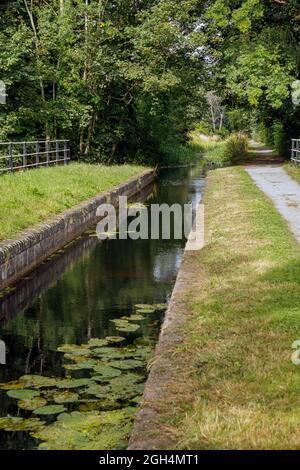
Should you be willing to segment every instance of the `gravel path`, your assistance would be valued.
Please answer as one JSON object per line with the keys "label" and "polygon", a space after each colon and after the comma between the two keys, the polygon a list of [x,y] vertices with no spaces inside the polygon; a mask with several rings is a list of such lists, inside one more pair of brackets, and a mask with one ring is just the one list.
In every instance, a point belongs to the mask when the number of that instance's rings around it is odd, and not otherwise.
{"label": "gravel path", "polygon": [[246,170],[256,184],[273,202],[276,208],[287,222],[292,232],[298,241],[300,243],[300,185],[287,174],[281,166],[253,166],[251,167],[247,167]]}

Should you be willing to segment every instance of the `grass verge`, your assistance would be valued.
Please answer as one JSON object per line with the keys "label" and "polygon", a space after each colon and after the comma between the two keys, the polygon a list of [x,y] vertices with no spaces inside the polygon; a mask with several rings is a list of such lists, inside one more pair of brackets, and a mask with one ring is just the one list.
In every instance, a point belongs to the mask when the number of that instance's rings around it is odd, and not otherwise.
{"label": "grass verge", "polygon": [[[193,269],[198,271],[198,284],[186,300],[186,319],[184,329],[184,339],[173,354],[178,377],[185,376],[185,387],[180,386],[176,395],[169,399],[174,401],[172,407],[160,408],[164,422],[172,431],[178,448],[187,449],[295,449],[300,447],[300,437],[298,431],[300,416],[300,366],[296,366],[291,362],[292,343],[300,338],[300,248],[288,230],[287,225],[263,193],[259,191],[245,171],[238,166],[210,172],[205,198],[206,230],[206,245],[194,262]],[[190,378],[186,379],[187,371]]]}
{"label": "grass verge", "polygon": [[292,163],[287,163],[283,165],[284,170],[296,181],[299,183],[300,183],[300,167]]}
{"label": "grass verge", "polygon": [[51,216],[55,215],[97,194],[110,189],[144,170],[143,166],[127,165],[120,165],[110,166],[73,163],[67,166],[59,166],[4,175],[0,176],[0,240],[14,237],[21,231],[46,220]]}

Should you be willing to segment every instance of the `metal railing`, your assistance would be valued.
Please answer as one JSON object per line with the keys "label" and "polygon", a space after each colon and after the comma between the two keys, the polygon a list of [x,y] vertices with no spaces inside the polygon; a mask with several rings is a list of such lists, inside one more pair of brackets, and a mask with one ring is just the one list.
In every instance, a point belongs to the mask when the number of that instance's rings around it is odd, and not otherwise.
{"label": "metal railing", "polygon": [[292,139],[291,160],[295,163],[298,164],[300,163],[300,139]]}
{"label": "metal railing", "polygon": [[5,172],[12,171],[22,170],[36,167],[47,166],[62,163],[67,164],[70,159],[70,144],[69,140],[37,140],[39,141],[16,142],[0,142],[0,174]]}

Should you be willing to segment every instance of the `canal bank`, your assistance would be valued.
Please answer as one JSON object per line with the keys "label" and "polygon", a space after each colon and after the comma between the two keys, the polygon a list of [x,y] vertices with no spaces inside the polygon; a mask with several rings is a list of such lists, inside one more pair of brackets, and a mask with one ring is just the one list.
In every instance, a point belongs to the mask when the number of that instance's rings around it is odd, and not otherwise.
{"label": "canal bank", "polygon": [[233,167],[209,172],[205,192],[205,247],[198,253],[187,253],[180,269],[160,341],[157,347],[145,393],[130,441],[129,449],[297,449],[300,445],[298,430],[300,417],[299,392],[299,368],[291,361],[293,343],[300,338],[299,307],[300,288],[299,281],[300,250],[287,225],[270,201],[257,187],[243,168]]}
{"label": "canal bank", "polygon": [[156,170],[147,170],[138,175],[110,190],[81,203],[73,208],[51,219],[46,222],[24,232],[19,238],[6,241],[0,244],[0,291],[29,272],[56,251],[78,236],[91,225],[95,223],[97,219],[96,212],[98,207],[102,204],[110,203],[118,208],[118,197],[123,196],[131,198],[141,191],[155,179],[156,175]]}

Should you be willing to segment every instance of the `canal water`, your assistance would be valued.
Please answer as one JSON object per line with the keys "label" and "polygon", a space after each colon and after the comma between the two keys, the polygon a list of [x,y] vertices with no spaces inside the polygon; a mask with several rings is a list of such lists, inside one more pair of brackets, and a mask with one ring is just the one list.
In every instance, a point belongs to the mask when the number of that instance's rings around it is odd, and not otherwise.
{"label": "canal water", "polygon": [[[0,365],[0,449],[63,448],[125,448],[131,428],[134,408],[138,403],[147,372],[143,361],[148,361],[154,349],[164,312],[163,304],[167,303],[171,295],[183,254],[185,240],[107,240],[101,243],[95,235],[95,227],[91,227],[87,232],[44,262],[41,266],[19,282],[13,289],[3,295],[0,301],[0,339],[6,343],[6,365]],[[204,185],[204,178],[201,166],[162,171],[153,185],[149,186],[141,196],[146,206],[153,203],[181,204],[190,203],[195,207],[200,200]],[[108,436],[113,425],[111,439],[106,442],[103,436],[91,431],[91,420],[98,429],[102,418]],[[85,388],[77,387],[62,381],[66,380],[86,379]],[[83,412],[87,422],[87,429],[79,430],[77,419],[82,421]],[[54,378],[59,389],[54,393],[55,383],[42,383],[43,378]],[[115,361],[123,358],[123,365]],[[109,338],[102,343],[96,340]],[[121,323],[111,321],[121,319]],[[133,383],[138,384],[133,391]],[[88,351],[94,353],[88,357]]]}

